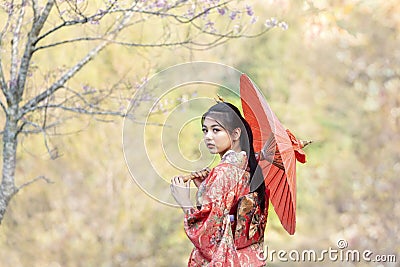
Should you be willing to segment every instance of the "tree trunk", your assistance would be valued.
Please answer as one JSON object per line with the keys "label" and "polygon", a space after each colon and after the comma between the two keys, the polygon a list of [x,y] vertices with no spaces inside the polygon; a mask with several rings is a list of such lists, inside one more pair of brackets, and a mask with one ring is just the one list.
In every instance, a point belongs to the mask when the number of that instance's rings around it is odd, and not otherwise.
{"label": "tree trunk", "polygon": [[7,207],[9,202],[14,195],[17,191],[15,184],[16,153],[17,143],[17,132],[18,134],[17,123],[15,112],[11,112],[7,116],[5,125],[3,133],[3,154],[2,152],[3,160],[2,179],[0,189],[0,225],[3,218]]}

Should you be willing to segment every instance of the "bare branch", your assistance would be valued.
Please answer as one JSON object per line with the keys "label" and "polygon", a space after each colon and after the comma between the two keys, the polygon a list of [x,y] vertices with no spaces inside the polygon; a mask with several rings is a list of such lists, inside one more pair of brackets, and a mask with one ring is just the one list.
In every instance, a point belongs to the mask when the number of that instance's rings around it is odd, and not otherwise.
{"label": "bare branch", "polygon": [[203,16],[211,11],[224,6],[231,2],[232,1],[226,1],[209,7],[198,13],[194,16],[190,18],[185,17],[187,16],[168,13],[168,11],[176,9],[178,7],[186,1],[177,1],[175,4],[167,8],[163,7],[158,10],[153,10],[155,11],[141,9],[141,8],[137,9],[134,7],[138,6],[136,4],[132,7],[128,8],[109,9],[107,12],[110,14],[115,13],[121,13],[130,12],[156,16],[161,17],[171,17],[178,21],[180,23],[185,24],[190,23],[195,20]]}
{"label": "bare branch", "polygon": [[[236,34],[232,31],[222,34],[204,30],[199,26],[193,23],[193,25],[201,32],[218,38],[213,41],[205,43],[201,43],[195,42],[190,39],[185,40],[178,42],[145,43],[126,42],[111,40],[110,43],[131,47],[143,47],[147,48],[162,47],[186,46],[191,44],[200,47],[206,47],[204,48],[192,48],[195,50],[203,50],[218,46],[228,41],[228,39],[241,38],[254,38],[258,37],[262,35],[270,29],[265,29],[257,34],[251,35]],[[106,39],[102,37],[81,37],[62,41],[42,46],[36,48],[35,51],[48,48],[66,44],[71,43],[86,41],[86,42],[104,40]]]}
{"label": "bare branch", "polygon": [[256,34],[252,35],[248,35],[236,33],[232,30],[226,33],[222,34],[217,32],[209,31],[202,29],[200,26],[193,22],[192,25],[197,29],[203,33],[207,34],[208,35],[219,37],[232,39],[237,38],[255,38],[260,36],[264,34],[268,31],[270,30],[270,28],[266,28],[260,32]]}
{"label": "bare branch", "polygon": [[[144,44],[142,43],[124,42],[112,40],[108,42],[114,44],[115,44],[132,47],[169,47],[183,45],[193,43],[189,40],[182,41],[180,42],[163,43],[159,43],[151,44],[153,43]],[[91,37],[83,37],[74,39],[68,40],[66,40],[47,45],[38,47],[35,50],[35,51],[52,47],[69,43],[71,43],[83,41],[94,41],[105,40],[105,38]]]}
{"label": "bare branch", "polygon": [[[8,87],[6,82],[5,79],[3,66],[2,61],[2,56],[0,56],[0,84],[3,95],[7,98],[5,99],[11,99],[11,97],[9,95]],[[0,33],[0,49],[2,48],[3,44],[3,37],[7,31],[11,23],[12,13],[12,11],[8,13],[8,17],[6,22],[1,32]]]}
{"label": "bare branch", "polygon": [[17,75],[18,57],[18,53],[19,39],[21,35],[21,28],[25,12],[26,4],[26,0],[22,1],[20,11],[17,20],[15,28],[13,32],[13,38],[11,44],[11,59],[10,80],[11,83],[9,88],[10,92],[5,95],[8,103],[15,103],[15,96],[11,93],[13,90],[13,88],[17,88]]}
{"label": "bare branch", "polygon": [[51,10],[54,5],[55,0],[48,0],[48,1],[40,16],[39,15],[38,19],[33,25],[31,33],[32,33],[32,37],[35,37],[35,41],[34,39],[35,42],[37,38],[44,25],[45,21],[46,22]]}
{"label": "bare branch", "polygon": [[[47,120],[47,114],[48,108],[45,108],[44,111],[44,115],[43,122],[41,127],[44,129],[46,128]],[[47,103],[46,104],[47,107],[49,99],[48,97],[46,100]]]}
{"label": "bare branch", "polygon": [[79,37],[81,38],[76,38],[68,40],[61,41],[46,45],[35,48],[35,52],[39,50],[46,49],[48,48],[66,44],[71,43],[79,42],[84,41],[90,42],[91,41],[104,41],[108,39],[101,37]]}
{"label": "bare branch", "polygon": [[[85,96],[94,94],[94,92],[87,92],[83,94],[76,91],[72,89],[65,87],[64,87],[67,91],[72,93],[72,95],[68,97],[65,97],[64,101],[60,102],[62,103],[55,104],[63,106],[69,102],[76,99],[82,101],[84,105],[82,106],[85,108],[96,109],[100,110],[99,106],[98,106],[102,101],[106,99],[109,100],[113,98],[112,95],[114,89],[115,89],[116,85],[114,85],[111,89],[107,90],[98,90],[98,95],[101,97],[97,97],[95,102],[93,103],[92,103],[85,99]],[[42,106],[38,106],[39,109]]]}
{"label": "bare branch", "polygon": [[[7,84],[5,80],[4,71],[2,61],[2,56],[0,56],[0,84],[3,95],[7,98],[5,99],[11,99],[9,95],[8,96],[9,93]],[[11,23],[12,16],[13,12],[13,10],[9,12],[7,20],[0,34],[0,49],[2,48],[3,44],[3,37],[7,31]]]}
{"label": "bare branch", "polygon": [[38,181],[39,180],[43,180],[48,183],[51,184],[49,183],[54,183],[54,182],[44,176],[39,176],[27,182],[16,188],[16,190],[17,192],[25,187],[26,187]]}
{"label": "bare branch", "polygon": [[[169,127],[169,125],[160,123],[151,123],[143,121],[138,121],[133,117],[131,112],[129,113],[121,111],[115,111],[102,109],[98,108],[95,110],[88,110],[84,108],[75,107],[71,107],[59,105],[50,105],[46,106],[40,106],[36,109],[44,108],[53,109],[59,109],[70,112],[79,114],[95,116],[95,115],[120,117],[127,118],[131,120],[135,123],[147,125],[151,125]],[[42,129],[38,124],[31,122],[27,122],[26,125],[30,125],[38,129],[36,130],[22,130],[19,132],[26,133],[41,133],[44,131],[54,127],[60,124],[59,122],[46,125],[46,129]]]}
{"label": "bare branch", "polygon": [[18,100],[20,100],[23,94],[30,62],[34,51],[34,44],[49,15],[52,8],[54,4],[54,0],[49,0],[46,5],[40,16],[33,22],[31,31],[28,36],[28,39],[26,43],[25,49],[20,65],[18,77]]}
{"label": "bare branch", "polygon": [[[30,122],[26,123],[22,123],[24,124],[19,127],[19,132],[26,135],[37,134],[42,134],[43,131],[46,131],[46,135],[47,137],[56,136],[77,135],[75,134],[82,132],[89,127],[90,123],[91,122],[87,122],[85,126],[84,126],[79,129],[66,132],[53,131],[51,132],[49,131],[56,128],[56,127],[61,125],[69,120],[74,119],[78,116],[74,115],[71,115],[73,116],[63,116],[62,118],[58,117],[56,121],[49,123],[47,122],[45,128],[36,128],[40,124],[36,123],[32,123],[34,124],[33,126]],[[33,128],[28,129],[24,129],[24,125],[32,126]],[[23,141],[21,139],[21,145],[23,145]],[[1,132],[0,132],[1,135],[3,133]]]}
{"label": "bare branch", "polygon": [[36,105],[37,105],[51,95],[60,88],[74,75],[86,64],[94,58],[98,53],[110,42],[106,41],[93,49],[79,62],[65,73],[62,77],[46,90],[29,101],[20,109],[19,118],[20,118],[27,113],[34,110]]}
{"label": "bare branch", "polygon": [[179,22],[182,23],[190,23],[194,21],[200,17],[210,12],[210,11],[218,8],[224,6],[230,2],[231,1],[228,1],[215,5],[203,10],[203,11],[197,14],[191,18],[187,20],[180,20],[178,16],[173,17]]}
{"label": "bare branch", "polygon": [[[37,105],[30,111],[39,110],[45,110],[50,107],[50,108],[54,108],[62,106],[67,107],[71,107],[75,108],[79,105],[80,109],[92,110],[105,111],[98,106],[104,101],[116,99],[120,101],[127,101],[131,98],[125,98],[121,99],[121,97],[116,98],[112,95],[115,90],[120,90],[118,86],[124,83],[125,75],[123,75],[118,82],[117,82],[112,86],[105,89],[87,90],[86,89],[82,92],[77,91],[64,85],[58,90],[64,89],[68,93],[61,97],[62,102],[52,103],[47,102],[43,105]],[[89,96],[92,99],[88,99]],[[121,114],[117,115],[120,116]]]}
{"label": "bare branch", "polygon": [[32,4],[33,15],[34,21],[37,21],[38,19],[38,5],[37,0],[31,0]]}
{"label": "bare branch", "polygon": [[103,49],[107,46],[124,27],[131,17],[133,13],[129,12],[124,15],[119,24],[115,29],[111,31],[108,37],[109,39],[103,42],[99,45],[93,49],[79,62],[65,73],[62,77],[46,90],[32,99],[27,102],[19,111],[18,119],[20,118],[30,111],[34,110],[37,105],[52,94],[59,89],[74,75],[85,65],[90,61]]}
{"label": "bare branch", "polygon": [[[7,100],[9,96],[8,95],[9,93],[8,88],[5,79],[4,75],[2,62],[1,59],[2,58],[0,55],[0,82],[1,90],[4,96],[5,96]],[[2,102],[1,105],[4,111],[6,112],[5,106],[4,106]],[[1,35],[0,37],[0,49],[1,47]]]}
{"label": "bare branch", "polygon": [[[55,3],[55,8],[57,9],[59,16],[60,20],[61,19],[64,23],[65,21],[62,15],[62,12],[57,1]],[[40,37],[39,36],[37,41],[42,38]]]}
{"label": "bare branch", "polygon": [[[185,16],[168,13],[168,11],[172,10],[178,6],[182,2],[178,2],[174,5],[165,10],[166,9],[161,9],[157,11],[151,11],[139,9],[135,9],[136,3],[133,7],[125,9],[112,9],[113,6],[109,6],[107,10],[101,12],[88,17],[84,17],[79,20],[69,21],[65,21],[38,38],[37,42],[42,39],[61,28],[74,25],[87,23],[95,19],[100,20],[106,14],[125,12],[137,13],[156,16],[161,17],[169,17],[173,18],[180,23],[185,24],[190,23],[211,11],[225,5],[231,1],[227,1],[208,8],[188,19]],[[144,44],[129,42],[123,42],[113,41],[114,44],[121,44],[126,46],[137,47],[161,47],[176,46],[180,45],[189,44],[190,42],[188,39],[187,41],[179,42],[156,44]],[[68,40],[61,41],[54,43],[37,47],[35,51],[69,43],[83,41],[89,41],[104,40],[104,37],[81,37]],[[209,33],[204,31],[200,29],[203,33]],[[225,37],[230,38],[231,36],[226,35]],[[143,22],[143,19],[139,20]]]}
{"label": "bare branch", "polygon": [[[25,124],[26,125],[30,125],[37,129],[37,133],[42,133],[43,135],[44,142],[46,149],[49,154],[51,159],[54,159],[58,157],[58,154],[53,152],[55,151],[53,150],[51,150],[48,144],[46,128],[43,127],[36,123],[29,121],[24,121],[23,125],[20,128],[21,131]],[[45,124],[46,117],[43,123],[44,126]],[[48,128],[50,128],[49,126]]]}
{"label": "bare branch", "polygon": [[[19,133],[30,134],[35,134],[42,133],[42,132],[55,127],[61,124],[62,123],[58,121],[50,124],[47,124],[45,128],[35,129],[37,128],[38,125],[37,125],[33,127],[37,127],[34,129],[24,130],[23,127],[24,129],[26,125],[32,125],[33,123],[28,122],[24,122],[19,128]],[[2,133],[1,131],[0,133]]]}
{"label": "bare branch", "polygon": [[0,34],[0,43],[2,38],[2,37],[7,31],[11,23],[11,19],[13,18],[13,8],[12,10],[8,12],[8,17],[6,23],[4,25],[2,32]]}
{"label": "bare branch", "polygon": [[7,109],[3,103],[4,102],[0,101],[0,105],[3,110],[6,115],[7,113]]}
{"label": "bare branch", "polygon": [[105,15],[110,13],[110,11],[114,5],[116,3],[114,2],[109,6],[108,6],[106,10],[102,11],[99,12],[87,17],[83,16],[83,18],[78,20],[66,21],[49,30],[45,33],[37,38],[35,45],[41,40],[60,29],[65,27],[72,26],[80,24],[85,24],[91,21],[100,21]]}
{"label": "bare branch", "polygon": [[98,107],[93,110],[89,110],[85,108],[77,107],[70,107],[57,104],[48,104],[50,105],[36,107],[36,109],[51,108],[61,109],[63,110],[81,114],[90,115],[107,115],[123,117],[129,117],[129,114],[124,113],[126,112],[118,111],[105,110],[98,108]]}
{"label": "bare branch", "polygon": [[84,24],[88,22],[87,18],[84,19],[75,21],[65,21],[59,25],[52,29],[48,31],[42,35],[37,38],[35,42],[35,45],[41,40],[43,39],[52,33],[53,33],[60,29],[65,27],[74,25],[79,24]]}

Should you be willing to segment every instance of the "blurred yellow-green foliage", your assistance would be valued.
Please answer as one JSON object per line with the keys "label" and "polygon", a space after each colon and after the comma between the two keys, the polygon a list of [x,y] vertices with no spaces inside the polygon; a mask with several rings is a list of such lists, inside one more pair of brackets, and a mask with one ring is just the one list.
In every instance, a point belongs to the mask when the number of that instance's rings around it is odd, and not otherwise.
{"label": "blurred yellow-green foliage", "polygon": [[[106,87],[124,76],[132,82],[140,82],[141,77],[168,66],[190,60],[204,60],[220,62],[234,67],[248,74],[261,89],[281,121],[301,139],[311,139],[316,141],[305,149],[308,159],[306,165],[297,165],[297,228],[294,237],[285,233],[272,209],[265,236],[266,244],[270,250],[337,249],[336,242],[340,239],[347,240],[349,249],[370,250],[375,254],[397,254],[397,263],[355,262],[269,262],[270,266],[399,266],[400,253],[400,162],[400,6],[396,0],[353,1],[349,0],[325,1],[258,1],[256,11],[261,20],[274,16],[288,22],[289,30],[274,29],[259,38],[232,40],[222,46],[207,51],[191,51],[185,48],[131,49],[112,46],[80,73],[71,83]],[[117,118],[110,122],[82,116],[62,127],[75,133],[51,137],[51,143],[62,157],[50,161],[41,136],[21,136],[19,145],[16,181],[21,184],[42,174],[54,182],[50,184],[39,181],[23,189],[12,200],[0,229],[0,266],[185,266],[192,247],[183,230],[182,211],[159,203],[146,195],[132,180],[125,164],[122,148],[122,120]],[[50,59],[53,64],[62,64],[63,58],[59,56]]]}

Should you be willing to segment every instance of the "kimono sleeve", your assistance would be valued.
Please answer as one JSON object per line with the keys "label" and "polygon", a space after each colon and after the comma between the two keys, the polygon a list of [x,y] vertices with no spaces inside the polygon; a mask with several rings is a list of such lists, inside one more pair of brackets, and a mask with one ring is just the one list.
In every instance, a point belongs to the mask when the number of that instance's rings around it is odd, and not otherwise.
{"label": "kimono sleeve", "polygon": [[200,210],[193,209],[191,214],[186,214],[184,222],[185,232],[194,245],[202,255],[206,259],[214,266],[214,264],[224,264],[221,266],[240,266],[240,264],[234,244],[232,229],[229,216],[229,212],[237,200],[237,197],[243,186],[241,179],[243,177],[244,171],[237,167],[229,164],[218,165],[212,172],[206,184],[205,196]]}

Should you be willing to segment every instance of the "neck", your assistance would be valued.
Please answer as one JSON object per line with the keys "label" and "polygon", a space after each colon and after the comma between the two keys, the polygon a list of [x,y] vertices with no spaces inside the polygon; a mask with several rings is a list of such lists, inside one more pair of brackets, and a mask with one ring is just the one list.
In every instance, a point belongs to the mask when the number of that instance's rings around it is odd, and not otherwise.
{"label": "neck", "polygon": [[225,153],[229,150],[232,150],[238,153],[242,151],[241,147],[240,146],[239,141],[235,142],[234,142],[231,147],[231,148],[221,153],[219,153],[220,157],[222,158]]}
{"label": "neck", "polygon": [[240,145],[240,141],[238,140],[236,141],[234,141],[231,148],[233,150],[236,152],[241,152],[242,150],[241,146]]}

